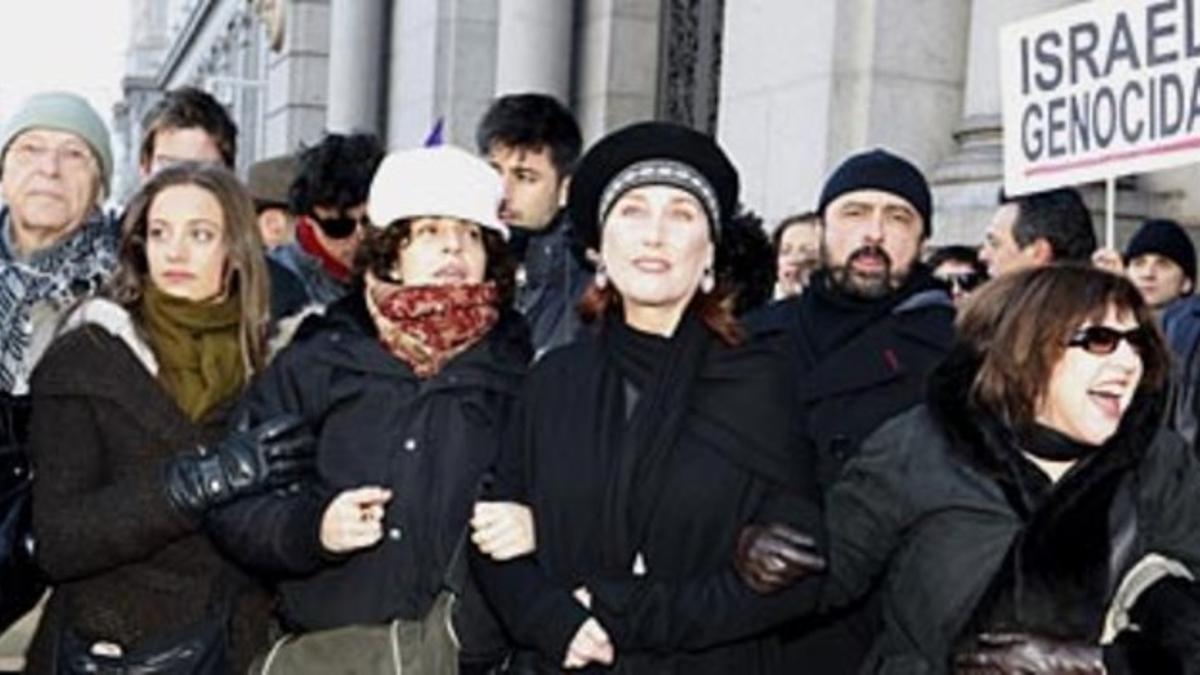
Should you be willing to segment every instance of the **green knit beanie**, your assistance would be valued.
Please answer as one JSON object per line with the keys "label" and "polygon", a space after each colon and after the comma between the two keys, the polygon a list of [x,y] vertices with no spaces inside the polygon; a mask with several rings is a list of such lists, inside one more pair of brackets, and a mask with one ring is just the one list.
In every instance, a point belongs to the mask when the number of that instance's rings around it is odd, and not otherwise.
{"label": "green knit beanie", "polygon": [[105,124],[93,107],[83,97],[67,92],[48,92],[35,95],[26,100],[9,118],[4,126],[3,134],[0,138],[0,163],[13,139],[22,132],[34,128],[41,128],[72,133],[78,136],[88,144],[100,165],[102,182],[105,195],[109,191],[113,165],[109,133]]}

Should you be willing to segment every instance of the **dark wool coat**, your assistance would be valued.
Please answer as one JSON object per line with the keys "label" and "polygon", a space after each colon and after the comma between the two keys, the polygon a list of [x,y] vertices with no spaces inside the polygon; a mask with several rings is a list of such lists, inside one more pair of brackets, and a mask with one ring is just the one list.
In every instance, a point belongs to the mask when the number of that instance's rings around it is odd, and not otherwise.
{"label": "dark wool coat", "polygon": [[[631,569],[616,576],[602,571],[605,554],[601,522],[606,489],[614,464],[613,452],[590,455],[564,439],[597,433],[598,415],[564,414],[564,404],[596,381],[608,358],[598,337],[588,337],[545,356],[532,370],[523,398],[522,438],[498,479],[497,493],[532,505],[537,529],[537,554],[499,564],[477,555],[472,559],[480,581],[514,638],[529,650],[519,657],[539,673],[559,673],[568,645],[589,614],[595,616],[614,642],[618,660],[611,672],[643,674],[675,673],[692,675],[771,672],[778,655],[776,640],[764,631],[811,606],[813,584],[799,584],[789,591],[769,596],[756,595],[738,579],[731,564],[739,530],[748,523],[785,522],[819,537],[820,523],[816,486],[778,476],[779,483],[749,467],[736,430],[718,429],[692,411],[684,421],[682,435],[663,472],[666,477],[641,550],[647,572],[640,577]],[[748,391],[787,399],[790,393],[777,357],[760,351],[753,386],[725,381]],[[732,416],[742,420],[758,419],[768,406],[751,396],[740,399]],[[811,453],[797,447],[795,474],[812,480]],[[572,590],[583,585],[593,594],[590,612],[572,597]],[[582,672],[610,672],[594,666]]]}
{"label": "dark wool coat", "polygon": [[[804,432],[817,449],[820,487],[826,492],[835,483],[845,462],[856,455],[863,440],[888,419],[922,402],[928,375],[947,353],[952,345],[954,312],[948,293],[919,266],[897,295],[874,303],[863,303],[850,312],[839,313],[844,324],[829,322],[830,313],[814,290],[764,308],[748,321],[755,338],[769,342],[790,357],[792,381],[798,392],[798,413]],[[849,673],[855,670],[877,629],[878,619],[870,598],[864,598],[857,607],[848,607],[839,614],[799,621],[785,631],[785,658],[794,672]],[[823,354],[821,347],[834,331],[845,332],[845,325],[859,327],[831,351]]]}
{"label": "dark wool coat", "polygon": [[[302,415],[317,433],[319,485],[312,491],[291,495],[272,494],[238,501],[213,518],[222,545],[247,565],[279,576],[280,613],[285,629],[304,631],[424,617],[438,593],[453,550],[465,528],[482,479],[494,463],[529,357],[527,332],[519,316],[507,313],[485,338],[449,362],[437,375],[423,381],[380,343],[360,289],[330,306],[324,317],[309,318],[297,340],[284,350],[247,393],[243,406],[252,420],[264,420],[288,411]],[[379,485],[393,491],[384,519],[385,536],[378,545],[343,555],[328,554],[319,543],[320,521],[327,503],[337,492],[366,485]],[[495,625],[471,584],[457,606],[456,623],[467,657],[502,648]]]}
{"label": "dark wool coat", "polygon": [[143,641],[199,621],[228,594],[233,594],[234,614],[231,623],[234,667],[244,671],[254,653],[266,647],[270,595],[251,582],[211,544],[199,524],[180,514],[169,503],[163,485],[164,460],[171,455],[221,437],[225,414],[215,412],[201,426],[190,422],[132,349],[148,350],[144,343],[130,343],[94,323],[66,332],[54,342],[35,371],[32,384],[34,398],[30,450],[35,469],[33,517],[39,563],[55,587],[28,656],[28,673],[52,673],[57,631],[66,625],[85,638],[111,640],[134,650]]}
{"label": "dark wool coat", "polygon": [[[827,503],[830,531],[829,572],[824,601],[835,606],[881,582],[884,625],[860,671],[866,673],[946,673],[956,644],[969,640],[980,630],[1004,628],[1098,642],[1104,614],[1118,581],[1144,553],[1156,552],[1184,563],[1194,575],[1200,572],[1200,467],[1179,437],[1161,427],[1158,404],[1139,397],[1123,419],[1120,429],[1098,452],[1082,460],[1057,483],[1040,490],[1029,489],[1044,477],[1013,447],[982,431],[979,414],[965,404],[973,366],[955,357],[936,372],[929,402],[888,423],[869,439],[832,490]],[[1126,549],[1114,543],[1132,522],[1134,544]],[[1123,512],[1122,500],[1128,498],[1132,515]]]}

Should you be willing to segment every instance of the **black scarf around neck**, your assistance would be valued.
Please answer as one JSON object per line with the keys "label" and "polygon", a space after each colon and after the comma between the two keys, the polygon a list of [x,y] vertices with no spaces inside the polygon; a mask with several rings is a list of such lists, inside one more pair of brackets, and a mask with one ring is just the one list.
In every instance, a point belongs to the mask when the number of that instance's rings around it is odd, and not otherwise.
{"label": "black scarf around neck", "polygon": [[[1123,571],[1136,559],[1137,515],[1133,490],[1136,465],[1146,453],[1161,424],[1164,393],[1139,391],[1113,437],[1098,447],[1083,445],[1042,426],[1018,432],[971,401],[970,388],[981,360],[969,347],[960,344],[930,376],[928,406],[950,441],[949,453],[996,482],[1021,522],[1004,560],[982,593],[958,639],[960,649],[972,646],[977,635],[984,632],[1026,632],[1072,640],[1098,640],[1108,601]],[[1078,464],[1054,484],[1022,454],[1035,446],[1040,456],[1051,454],[1067,458],[1078,454]]]}
{"label": "black scarf around neck", "polygon": [[[617,314],[607,315],[597,338],[601,355],[599,368],[583,374],[569,399],[561,403],[561,413],[577,420],[595,420],[594,433],[578,434],[579,426],[570,426],[568,437],[546,439],[551,447],[580,446],[585,455],[611,458],[605,480],[603,508],[601,516],[605,572],[628,575],[638,552],[643,549],[664,488],[670,482],[674,453],[687,450],[681,442],[685,434],[722,453],[732,465],[762,480],[801,494],[816,494],[815,473],[809,461],[815,454],[805,447],[795,417],[794,391],[783,357],[758,343],[732,347],[722,344],[690,309],[670,338],[639,333],[626,326]],[[637,397],[627,409],[628,394]]]}
{"label": "black scarf around neck", "polygon": [[[707,330],[691,312],[687,311],[670,339],[637,332],[615,316],[606,322],[601,338],[604,342],[609,365],[616,376],[607,378],[598,412],[606,429],[604,436],[618,448],[605,491],[602,520],[606,539],[606,567],[613,570],[628,569],[644,541],[672,457],[689,411],[691,395],[712,340]],[[627,383],[638,391],[637,401],[627,418]]]}
{"label": "black scarf around neck", "polygon": [[901,303],[917,293],[938,288],[936,281],[924,265],[914,264],[908,276],[900,287],[882,297],[876,298],[865,298],[852,295],[836,285],[828,269],[820,269],[815,272],[805,293],[801,295],[800,303],[801,311],[809,318],[800,325],[812,327],[807,336],[819,359],[842,348],[845,344],[865,329],[878,323],[879,319],[890,313]]}

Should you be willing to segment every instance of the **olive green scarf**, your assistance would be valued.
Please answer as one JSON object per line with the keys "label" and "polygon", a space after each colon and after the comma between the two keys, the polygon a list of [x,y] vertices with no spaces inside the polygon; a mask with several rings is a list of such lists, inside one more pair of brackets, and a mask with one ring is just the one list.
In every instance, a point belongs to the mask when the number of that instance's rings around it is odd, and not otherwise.
{"label": "olive green scarf", "polygon": [[245,379],[243,360],[239,342],[240,303],[236,294],[223,301],[214,303],[198,303],[166,295],[149,283],[143,295],[141,313],[151,346],[159,364],[159,379],[182,410],[194,421],[199,420],[214,408],[239,394]]}

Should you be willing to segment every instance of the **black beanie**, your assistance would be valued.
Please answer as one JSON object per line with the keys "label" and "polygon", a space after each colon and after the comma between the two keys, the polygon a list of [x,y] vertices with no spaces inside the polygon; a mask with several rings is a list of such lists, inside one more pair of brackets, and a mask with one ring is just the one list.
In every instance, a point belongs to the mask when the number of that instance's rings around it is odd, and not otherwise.
{"label": "black beanie", "polygon": [[894,194],[908,201],[923,219],[923,236],[928,237],[931,233],[932,200],[928,183],[919,169],[907,160],[882,149],[875,149],[848,157],[828,178],[822,190],[817,211],[823,218],[828,205],[841,195],[855,190],[874,189]]}
{"label": "black beanie", "polygon": [[1181,267],[1185,276],[1195,284],[1197,266],[1195,248],[1189,236],[1176,221],[1163,219],[1147,220],[1137,231],[1127,245],[1124,255],[1127,264],[1136,257],[1149,253],[1161,255],[1173,261]]}

